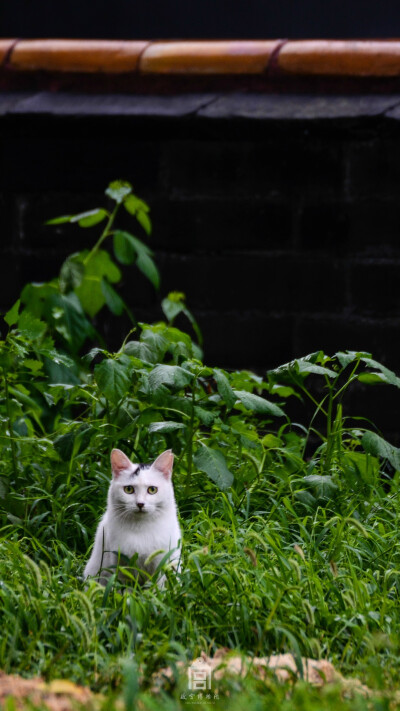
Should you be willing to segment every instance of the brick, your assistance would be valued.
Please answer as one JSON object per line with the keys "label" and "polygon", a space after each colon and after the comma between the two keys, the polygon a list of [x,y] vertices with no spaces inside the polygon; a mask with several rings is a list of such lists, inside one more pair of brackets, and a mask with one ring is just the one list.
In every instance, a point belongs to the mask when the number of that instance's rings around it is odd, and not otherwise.
{"label": "brick", "polygon": [[20,40],[13,50],[10,61],[10,65],[14,70],[23,71],[78,72],[90,73],[99,72],[116,74],[117,73],[134,72],[137,68],[140,55],[148,43],[144,41],[83,40],[53,39],[41,39],[39,40]]}
{"label": "brick", "polygon": [[163,158],[165,169],[164,176],[166,189],[173,191],[174,195],[186,196],[191,194],[202,195],[212,194],[223,195],[229,194],[258,196],[277,195],[291,195],[295,192],[302,195],[311,191],[328,195],[342,194],[344,187],[344,175],[341,144],[334,141],[327,142],[320,139],[311,141],[293,140],[290,134],[278,140],[248,142],[240,141],[173,141],[165,146]]}
{"label": "brick", "polygon": [[293,75],[336,76],[367,76],[371,77],[400,76],[400,41],[354,40],[302,40],[287,42],[281,49],[277,58],[277,67],[281,73]]}
{"label": "brick", "polygon": [[3,313],[9,309],[18,298],[23,282],[21,278],[19,257],[14,252],[2,252],[0,255],[0,313]]}
{"label": "brick", "polygon": [[234,41],[208,41],[152,42],[144,51],[140,60],[140,72],[144,74],[261,74],[266,71],[271,53],[280,45],[278,40],[244,41],[236,40]]}
{"label": "brick", "polygon": [[349,147],[347,156],[348,164],[348,178],[349,192],[351,196],[365,195],[369,198],[376,196],[386,197],[390,195],[398,195],[400,180],[400,138],[387,138],[381,136],[366,141],[360,140],[352,143]]}
{"label": "brick", "polygon": [[400,254],[400,206],[398,200],[395,196],[391,199],[370,197],[367,199],[357,200],[348,207],[348,227],[347,234],[349,241],[348,249],[354,253],[380,257],[392,257],[399,258]]}
{"label": "brick", "polygon": [[219,199],[205,199],[199,200],[154,200],[151,205],[154,230],[150,241],[154,247],[167,251],[187,253],[200,252],[210,250],[221,252],[244,248],[264,250],[274,248],[279,248],[292,243],[292,220],[291,207],[288,203],[244,198],[240,201],[223,198]]}
{"label": "brick", "polygon": [[376,314],[385,314],[385,316],[396,316],[400,310],[400,291],[398,287],[399,277],[400,261],[384,259],[372,259],[363,261],[356,261],[351,264],[350,277],[350,282],[352,305],[359,313]]}
{"label": "brick", "polygon": [[300,220],[299,233],[299,238],[300,246],[305,249],[314,252],[330,252],[340,257],[349,250],[349,224],[346,206],[342,203],[329,203],[327,204],[307,205],[303,208]]}
{"label": "brick", "polygon": [[228,310],[235,308],[245,310],[257,308],[268,313],[298,312],[304,310],[314,311],[317,303],[319,310],[329,312],[341,310],[345,306],[344,271],[340,264],[324,258],[316,259],[303,259],[300,254],[277,255],[267,252],[253,252],[221,255],[214,254],[200,255],[157,255],[161,271],[163,291],[178,290],[187,294],[188,302],[194,308]]}
{"label": "brick", "polygon": [[103,194],[94,195],[90,194],[53,193],[23,194],[16,197],[16,208],[18,215],[18,225],[21,242],[24,249],[43,249],[60,250],[68,253],[92,247],[101,229],[101,225],[90,229],[82,229],[76,224],[47,225],[46,221],[56,217],[68,214],[72,215],[105,205],[106,200]]}
{"label": "brick", "polygon": [[41,126],[39,134],[18,128],[10,135],[0,137],[0,151],[2,163],[8,169],[0,174],[0,190],[11,190],[22,192],[56,191],[63,192],[102,192],[111,180],[119,178],[131,180],[135,187],[139,185],[142,191],[149,185],[153,190],[158,185],[159,163],[158,145],[155,141],[141,140],[139,136],[135,138],[129,130],[113,130],[110,135],[101,123],[94,125],[90,122],[71,132],[71,125],[58,125],[56,133],[54,123],[44,122]]}
{"label": "brick", "polygon": [[198,310],[194,310],[195,315],[204,336],[204,359],[207,364],[236,369],[239,362],[249,369],[254,369],[264,374],[267,369],[272,368],[292,357],[293,350],[292,339],[292,331],[293,319],[289,316],[275,316],[258,311],[241,311],[227,312],[223,314],[213,311],[207,312]]}

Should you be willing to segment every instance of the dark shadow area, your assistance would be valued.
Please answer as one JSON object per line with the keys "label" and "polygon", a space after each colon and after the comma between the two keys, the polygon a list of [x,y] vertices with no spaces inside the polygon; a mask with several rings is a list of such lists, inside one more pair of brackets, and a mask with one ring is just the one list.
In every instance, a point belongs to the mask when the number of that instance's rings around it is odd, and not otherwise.
{"label": "dark shadow area", "polygon": [[285,37],[292,38],[312,38],[395,37],[400,35],[400,5],[394,0],[378,5],[372,0],[337,0],[323,4],[320,0],[306,0],[300,3],[296,0],[232,0],[228,3],[217,0],[176,1],[148,0],[144,2],[122,0],[112,5],[105,0],[83,3],[75,0],[62,4],[47,0],[15,0],[1,3],[0,18],[2,36],[29,38],[39,37],[84,38],[166,39],[265,38]]}

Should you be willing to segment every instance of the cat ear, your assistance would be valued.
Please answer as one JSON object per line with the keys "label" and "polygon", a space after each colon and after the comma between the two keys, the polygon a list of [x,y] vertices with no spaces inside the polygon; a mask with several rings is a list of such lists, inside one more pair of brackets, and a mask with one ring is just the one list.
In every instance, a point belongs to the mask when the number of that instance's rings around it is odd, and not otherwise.
{"label": "cat ear", "polygon": [[115,478],[119,476],[122,471],[132,469],[132,463],[129,459],[121,450],[117,449],[113,449],[111,453],[111,466],[113,475]]}
{"label": "cat ear", "polygon": [[172,476],[172,472],[174,457],[172,450],[166,450],[154,461],[153,466],[163,474],[166,479],[168,479]]}

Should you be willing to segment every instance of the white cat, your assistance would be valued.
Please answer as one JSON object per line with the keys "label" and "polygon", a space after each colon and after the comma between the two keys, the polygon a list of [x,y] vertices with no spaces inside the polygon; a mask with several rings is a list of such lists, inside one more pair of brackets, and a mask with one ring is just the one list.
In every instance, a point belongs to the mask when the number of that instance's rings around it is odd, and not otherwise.
{"label": "white cat", "polygon": [[[112,449],[111,457],[112,478],[108,494],[107,509],[97,528],[93,549],[84,571],[84,578],[97,576],[100,583],[106,584],[107,579],[115,570],[118,563],[124,567],[134,554],[138,554],[135,566],[152,575],[167,551],[173,550],[168,562],[174,562],[175,569],[179,567],[181,535],[171,478],[174,456],[171,450],[164,451],[151,465],[135,464],[120,449]],[[159,550],[165,551],[156,555],[145,565],[146,559]],[[161,587],[164,583],[165,575],[157,582]]]}

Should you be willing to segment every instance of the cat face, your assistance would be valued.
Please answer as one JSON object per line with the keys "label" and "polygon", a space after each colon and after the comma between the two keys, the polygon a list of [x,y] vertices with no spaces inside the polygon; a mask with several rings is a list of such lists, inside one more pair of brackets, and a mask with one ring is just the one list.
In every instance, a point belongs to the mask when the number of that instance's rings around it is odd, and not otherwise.
{"label": "cat face", "polygon": [[144,520],[156,516],[168,507],[174,500],[171,480],[174,455],[170,449],[162,454],[150,465],[142,465],[131,462],[121,450],[114,449],[111,454],[111,464],[113,476],[110,491],[114,511],[121,520]]}

